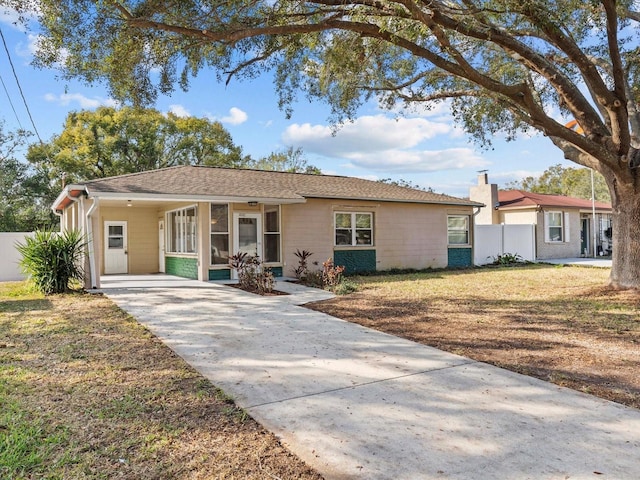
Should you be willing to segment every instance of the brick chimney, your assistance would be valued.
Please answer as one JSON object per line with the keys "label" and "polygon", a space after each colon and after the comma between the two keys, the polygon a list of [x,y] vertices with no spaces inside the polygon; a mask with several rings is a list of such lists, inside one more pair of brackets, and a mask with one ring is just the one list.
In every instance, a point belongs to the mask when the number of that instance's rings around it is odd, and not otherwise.
{"label": "brick chimney", "polygon": [[470,193],[469,198],[473,201],[486,204],[475,217],[476,224],[499,224],[499,213],[496,208],[498,205],[498,191],[497,184],[489,184],[488,174],[486,170],[479,172],[478,179],[478,185],[470,188]]}

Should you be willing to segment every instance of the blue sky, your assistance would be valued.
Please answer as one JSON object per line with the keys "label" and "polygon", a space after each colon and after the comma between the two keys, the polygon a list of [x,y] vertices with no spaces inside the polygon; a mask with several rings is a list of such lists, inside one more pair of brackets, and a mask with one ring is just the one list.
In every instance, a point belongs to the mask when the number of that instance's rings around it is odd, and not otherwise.
{"label": "blue sky", "polygon": [[[289,120],[277,106],[277,99],[269,76],[250,81],[233,80],[226,86],[217,82],[213,72],[202,71],[192,83],[189,92],[176,91],[171,97],[160,97],[155,106],[159,111],[215,119],[222,123],[245,153],[257,158],[290,146],[302,148],[309,163],[318,167],[325,173],[361,177],[374,180],[383,178],[404,179],[439,192],[459,196],[466,196],[471,185],[476,184],[477,170],[488,169],[491,182],[501,184],[530,175],[540,175],[547,167],[560,163],[567,166],[576,166],[563,160],[562,153],[542,136],[526,137],[510,143],[499,137],[494,139],[494,150],[485,151],[471,142],[461,129],[455,126],[446,108],[437,108],[429,112],[418,112],[400,117],[371,103],[360,109],[358,117],[334,133],[328,119],[330,112],[328,106],[319,102],[309,103],[302,92]],[[44,141],[61,132],[64,120],[70,111],[85,109],[93,109],[101,105],[116,105],[102,85],[88,86],[78,81],[61,81],[55,70],[41,70],[30,66],[37,36],[12,24],[13,14],[0,10],[0,24],[20,82],[35,124]],[[0,119],[4,119],[6,131],[17,128],[20,123],[25,129],[33,130],[3,47],[0,47],[0,74],[9,94],[0,89]],[[12,110],[9,96],[17,112],[17,119]]]}

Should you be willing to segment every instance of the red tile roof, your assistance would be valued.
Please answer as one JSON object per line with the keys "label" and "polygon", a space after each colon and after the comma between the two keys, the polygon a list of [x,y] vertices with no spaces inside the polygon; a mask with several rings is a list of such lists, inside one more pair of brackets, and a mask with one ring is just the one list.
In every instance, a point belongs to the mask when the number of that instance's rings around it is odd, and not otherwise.
{"label": "red tile roof", "polygon": [[[527,192],[519,190],[500,190],[498,193],[499,209],[509,209],[533,207],[550,207],[567,208],[592,209],[592,201],[590,200],[576,198],[559,195],[542,194]],[[598,210],[611,210],[611,204],[595,201],[595,208]]]}

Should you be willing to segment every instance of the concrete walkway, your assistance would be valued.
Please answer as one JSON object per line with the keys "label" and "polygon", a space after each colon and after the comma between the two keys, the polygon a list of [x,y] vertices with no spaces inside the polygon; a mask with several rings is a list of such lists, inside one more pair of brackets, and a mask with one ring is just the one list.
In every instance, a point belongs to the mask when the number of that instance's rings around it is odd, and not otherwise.
{"label": "concrete walkway", "polygon": [[578,257],[573,258],[553,259],[549,259],[541,260],[538,262],[543,263],[565,265],[586,266],[590,267],[607,268],[612,268],[612,258],[600,258]]}
{"label": "concrete walkway", "polygon": [[262,297],[217,284],[207,284],[163,276],[143,277],[102,277],[104,292],[122,308],[130,313],[211,381],[233,397],[250,415],[282,439],[284,445],[329,479],[640,479],[640,411],[378,332],[300,307],[298,303],[326,297],[327,293],[280,282],[275,288],[292,291],[290,296]]}

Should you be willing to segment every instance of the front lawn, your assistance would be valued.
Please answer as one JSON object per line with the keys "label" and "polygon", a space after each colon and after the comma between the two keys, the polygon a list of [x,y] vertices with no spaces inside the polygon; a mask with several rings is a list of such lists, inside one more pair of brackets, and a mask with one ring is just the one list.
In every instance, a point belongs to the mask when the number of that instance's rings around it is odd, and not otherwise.
{"label": "front lawn", "polygon": [[515,267],[486,268],[458,271],[441,271],[402,275],[385,275],[356,278],[360,292],[307,306],[356,323],[441,349],[546,380],[640,409],[640,293],[628,291],[616,291],[606,287],[609,269],[533,265]]}
{"label": "front lawn", "polygon": [[319,475],[283,448],[279,441],[239,409],[230,398],[195,371],[148,331],[102,296],[82,294],[44,297],[26,288],[24,283],[0,283],[0,479],[24,479],[252,479],[281,478],[320,479]]}

